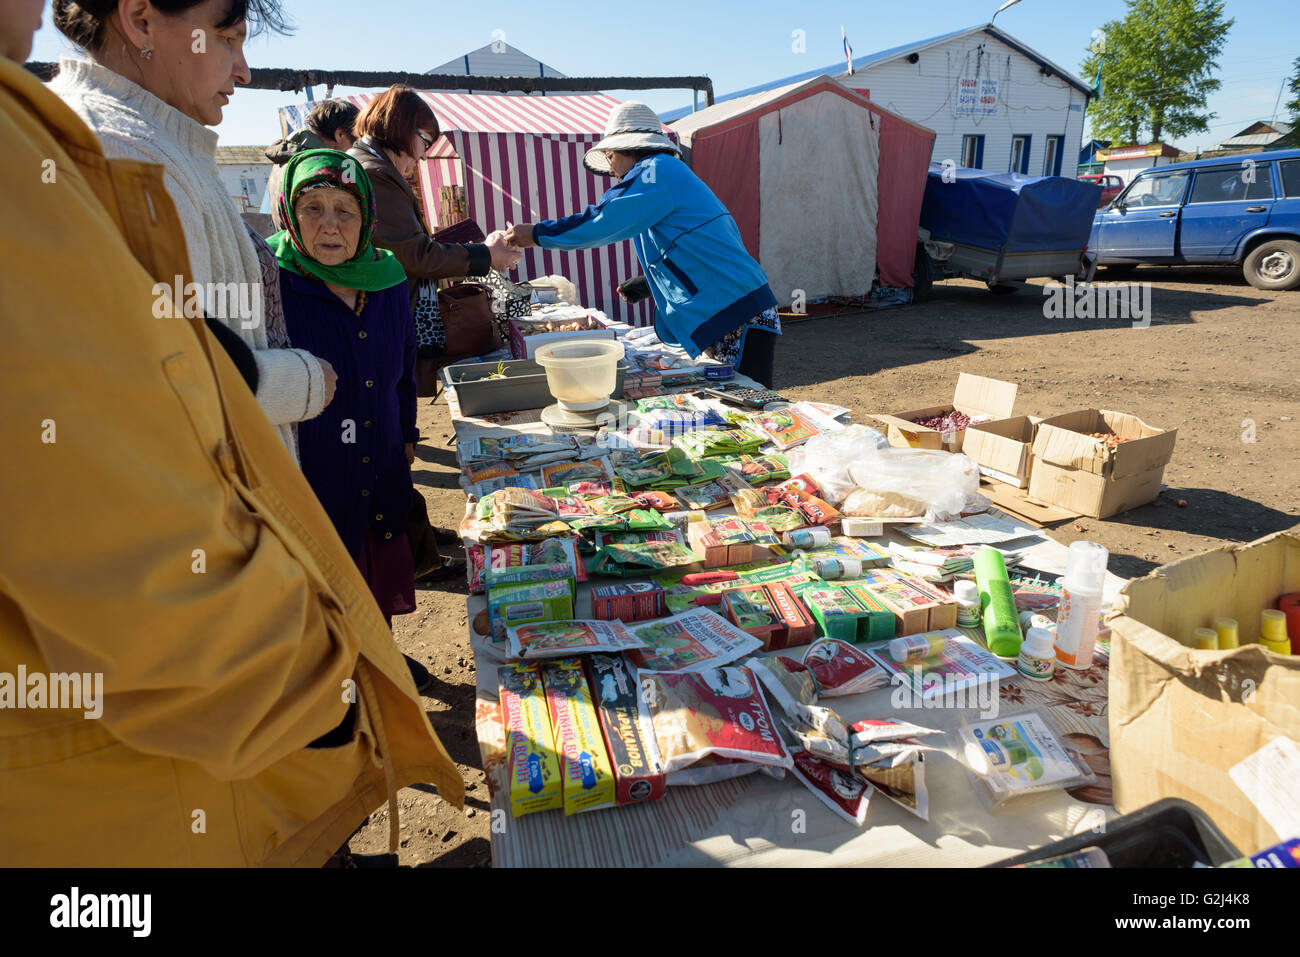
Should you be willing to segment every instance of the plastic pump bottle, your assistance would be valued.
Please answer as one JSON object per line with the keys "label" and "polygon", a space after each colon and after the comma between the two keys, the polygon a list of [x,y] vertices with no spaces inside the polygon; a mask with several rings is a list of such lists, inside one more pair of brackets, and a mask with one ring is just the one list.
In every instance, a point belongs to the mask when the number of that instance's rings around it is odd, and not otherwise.
{"label": "plastic pump bottle", "polygon": [[1055,643],[1057,660],[1061,664],[1072,669],[1087,669],[1091,664],[1097,637],[1104,579],[1108,557],[1108,549],[1097,543],[1082,541],[1070,544],[1068,550],[1065,574],[1062,579],[1062,594]]}

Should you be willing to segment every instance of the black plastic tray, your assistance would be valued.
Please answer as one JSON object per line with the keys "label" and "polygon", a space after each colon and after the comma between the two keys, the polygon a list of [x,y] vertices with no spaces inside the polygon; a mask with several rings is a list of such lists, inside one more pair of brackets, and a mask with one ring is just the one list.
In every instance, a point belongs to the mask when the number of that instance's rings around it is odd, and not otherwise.
{"label": "black plastic tray", "polygon": [[1062,840],[989,866],[1007,868],[1079,851],[1086,847],[1097,847],[1106,852],[1112,866],[1118,868],[1189,868],[1198,863],[1209,866],[1217,866],[1242,857],[1242,853],[1223,835],[1204,811],[1182,799],[1167,798],[1107,822],[1103,833],[1086,833]]}

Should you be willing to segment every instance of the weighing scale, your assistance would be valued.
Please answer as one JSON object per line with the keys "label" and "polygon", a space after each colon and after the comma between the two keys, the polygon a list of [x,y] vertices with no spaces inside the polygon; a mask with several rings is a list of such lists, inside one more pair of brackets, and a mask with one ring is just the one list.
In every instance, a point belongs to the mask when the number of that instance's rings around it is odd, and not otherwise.
{"label": "weighing scale", "polygon": [[618,428],[621,423],[627,423],[631,408],[628,403],[612,399],[603,399],[595,402],[571,403],[560,401],[543,409],[540,416],[542,422],[555,433],[595,432],[603,427]]}

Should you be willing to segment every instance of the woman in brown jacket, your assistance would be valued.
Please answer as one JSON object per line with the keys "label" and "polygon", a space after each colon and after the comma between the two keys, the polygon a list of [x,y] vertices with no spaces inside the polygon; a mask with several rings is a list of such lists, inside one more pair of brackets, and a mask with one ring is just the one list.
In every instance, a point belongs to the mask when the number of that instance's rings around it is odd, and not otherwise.
{"label": "woman in brown jacket", "polygon": [[[419,307],[420,281],[485,275],[490,268],[505,270],[517,263],[523,252],[507,245],[504,232],[493,232],[484,243],[442,244],[433,240],[424,222],[419,201],[407,179],[440,135],[439,124],[427,102],[410,86],[395,85],[372,101],[358,118],[354,131],[359,138],[348,153],[359,161],[370,178],[377,212],[372,239],[374,246],[392,251],[406,273],[413,316]],[[459,536],[430,527],[423,495],[416,489],[407,533],[414,553],[417,580],[423,583],[447,580],[465,569],[461,562],[444,562],[435,546],[457,541]],[[419,396],[435,394],[437,359],[417,359],[416,382]]]}

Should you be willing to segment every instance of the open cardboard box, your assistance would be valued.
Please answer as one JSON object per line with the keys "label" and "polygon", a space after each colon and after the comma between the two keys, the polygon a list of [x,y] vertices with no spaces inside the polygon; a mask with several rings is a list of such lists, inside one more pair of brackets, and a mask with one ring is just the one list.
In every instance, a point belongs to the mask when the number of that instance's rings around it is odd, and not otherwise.
{"label": "open cardboard box", "polygon": [[962,372],[959,376],[952,403],[888,415],[877,415],[873,417],[886,425],[889,442],[893,447],[945,450],[953,453],[962,451],[967,429],[946,434],[917,424],[918,419],[926,419],[955,410],[972,417],[987,416],[994,420],[1006,419],[1011,416],[1018,388],[1015,384]]}
{"label": "open cardboard box", "polygon": [[[534,359],[538,348],[556,342],[586,339],[615,339],[617,334],[589,313],[582,317],[565,318],[541,316],[529,318],[513,318],[509,320],[511,353],[517,359]],[[564,331],[524,333],[547,323],[560,324],[580,324],[580,329]]]}
{"label": "open cardboard box", "polygon": [[976,463],[981,474],[1017,488],[1028,487],[1032,460],[1032,444],[1041,418],[1032,416],[1018,416],[1010,418],[972,425],[966,431],[962,452]]}
{"label": "open cardboard box", "polygon": [[[1124,587],[1117,601],[1119,616],[1111,620],[1112,641],[1109,674],[1109,731],[1115,808],[1125,814],[1166,796],[1187,799],[1205,811],[1243,853],[1251,853],[1300,833],[1300,656],[1275,654],[1257,643],[1261,610],[1274,607],[1279,595],[1300,591],[1300,526],[1245,545],[1223,547],[1164,566]],[[1240,648],[1207,652],[1190,647],[1193,628],[1211,627],[1216,617],[1232,617],[1238,621]]]}
{"label": "open cardboard box", "polygon": [[[1094,518],[1105,518],[1154,500],[1160,492],[1164,468],[1172,457],[1177,431],[1154,428],[1131,414],[1091,409],[1050,417],[1039,423],[1033,442],[1029,497]],[[1089,434],[1094,433],[1113,433],[1125,440],[1112,450]]]}

